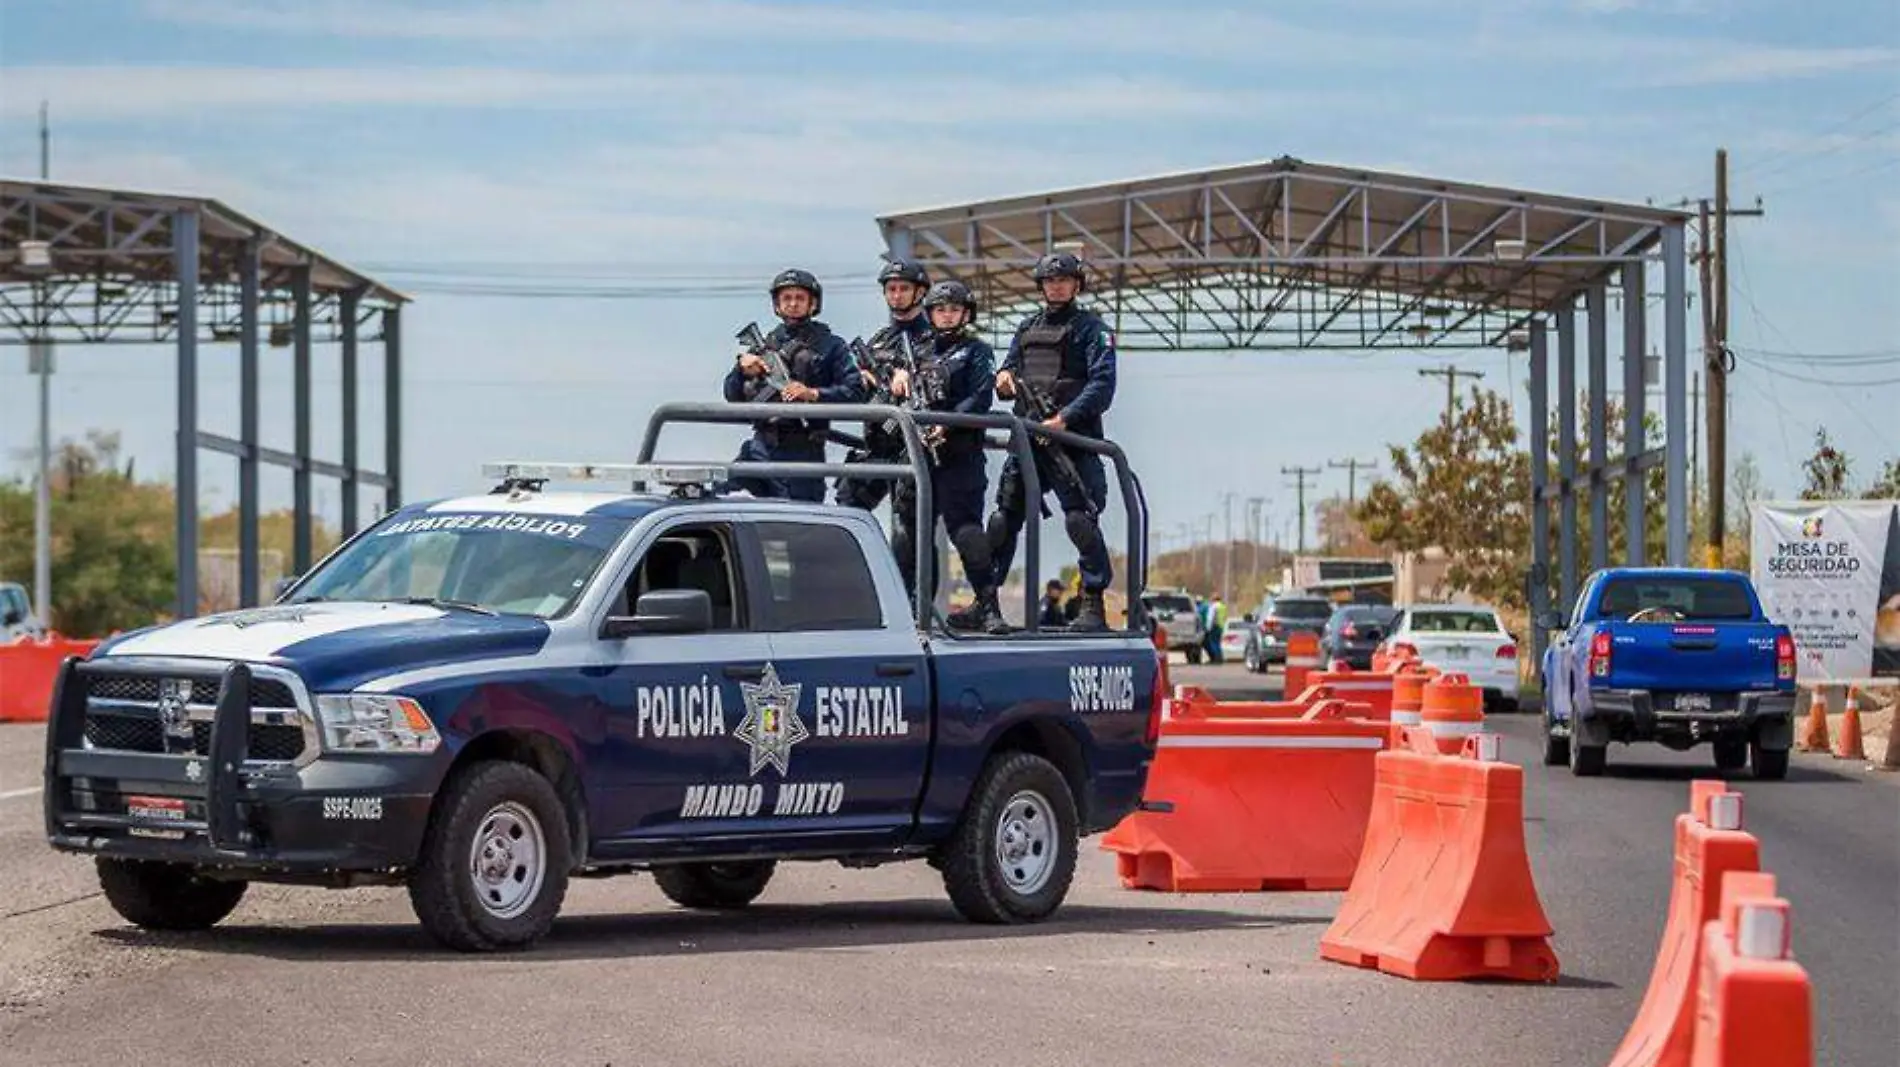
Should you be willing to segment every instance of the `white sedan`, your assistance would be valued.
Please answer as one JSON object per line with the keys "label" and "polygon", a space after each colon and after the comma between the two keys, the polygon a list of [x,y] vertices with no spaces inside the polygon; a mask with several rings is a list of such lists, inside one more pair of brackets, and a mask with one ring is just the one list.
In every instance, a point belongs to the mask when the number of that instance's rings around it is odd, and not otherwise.
{"label": "white sedan", "polygon": [[1230,619],[1226,624],[1221,637],[1221,653],[1223,662],[1238,662],[1244,659],[1247,643],[1254,624],[1244,619]]}
{"label": "white sedan", "polygon": [[1516,710],[1519,698],[1518,650],[1515,640],[1504,628],[1494,611],[1480,606],[1456,605],[1408,606],[1394,624],[1387,648],[1401,643],[1415,648],[1424,664],[1468,676],[1472,684],[1484,690],[1487,709]]}

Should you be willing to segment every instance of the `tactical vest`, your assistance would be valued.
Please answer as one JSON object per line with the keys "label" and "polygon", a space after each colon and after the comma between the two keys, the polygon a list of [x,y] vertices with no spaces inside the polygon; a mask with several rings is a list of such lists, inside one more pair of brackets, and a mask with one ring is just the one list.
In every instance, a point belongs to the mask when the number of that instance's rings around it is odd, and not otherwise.
{"label": "tactical vest", "polygon": [[1023,330],[1020,339],[1023,376],[1047,391],[1058,406],[1067,404],[1079,394],[1086,383],[1087,367],[1084,358],[1068,343],[1074,319],[1055,325],[1039,318],[1036,323]]}

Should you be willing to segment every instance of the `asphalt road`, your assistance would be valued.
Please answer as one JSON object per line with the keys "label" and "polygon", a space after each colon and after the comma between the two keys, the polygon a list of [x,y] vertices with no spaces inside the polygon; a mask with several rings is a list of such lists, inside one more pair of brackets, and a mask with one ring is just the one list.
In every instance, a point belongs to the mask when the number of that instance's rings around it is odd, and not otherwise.
{"label": "asphalt road", "polygon": [[[95,894],[88,862],[54,854],[41,843],[36,785],[40,730],[0,726],[0,847],[6,847],[9,892],[0,904],[0,1064],[511,1064],[1152,1065],[1161,1057],[1198,1064],[1603,1065],[1620,1039],[1647,984],[1669,887],[1670,819],[1685,806],[1690,778],[1714,773],[1697,755],[1615,748],[1608,778],[1580,781],[1533,764],[1527,775],[1527,842],[1565,976],[1555,986],[1414,983],[1319,961],[1315,950],[1340,894],[1162,896],[1121,891],[1110,858],[1089,842],[1070,902],[1053,922],[1005,931],[960,923],[928,866],[912,864],[867,871],[794,864],[746,914],[705,917],[671,907],[645,877],[576,883],[550,942],[528,954],[474,958],[438,951],[414,926],[402,891],[256,888],[226,924],[206,935],[149,935],[123,924]],[[1741,782],[1748,822],[1795,910],[1795,952],[1816,980],[1818,1064],[1893,1065],[1900,1038],[1900,783],[1802,756],[1785,783]],[[1512,760],[1535,759],[1535,718],[1494,718]],[[1175,680],[1245,689],[1263,682],[1237,668],[1175,668]]]}

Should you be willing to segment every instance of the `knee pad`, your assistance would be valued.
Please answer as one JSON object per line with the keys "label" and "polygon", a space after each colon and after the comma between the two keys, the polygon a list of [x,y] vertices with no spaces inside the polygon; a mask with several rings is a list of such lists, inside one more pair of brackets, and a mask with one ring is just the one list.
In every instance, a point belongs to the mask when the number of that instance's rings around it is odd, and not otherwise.
{"label": "knee pad", "polygon": [[1069,537],[1079,552],[1085,555],[1095,551],[1103,546],[1099,527],[1094,519],[1084,512],[1074,511],[1065,513],[1065,527]]}
{"label": "knee pad", "polygon": [[951,536],[952,544],[963,561],[967,576],[980,574],[989,571],[992,559],[990,538],[982,527],[972,523],[955,529]]}

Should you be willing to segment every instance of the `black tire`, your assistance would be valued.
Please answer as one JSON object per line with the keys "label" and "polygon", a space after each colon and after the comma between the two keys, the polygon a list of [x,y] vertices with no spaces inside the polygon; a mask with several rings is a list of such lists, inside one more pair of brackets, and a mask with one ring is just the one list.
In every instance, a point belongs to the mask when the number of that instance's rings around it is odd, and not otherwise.
{"label": "black tire", "polygon": [[231,914],[246,893],[248,882],[205,878],[187,864],[101,857],[96,859],[97,874],[105,899],[122,918],[141,928],[170,931],[196,931],[210,928]]}
{"label": "black tire", "polygon": [[1202,649],[1197,646],[1188,648],[1185,653],[1188,663],[1192,665],[1197,665],[1201,662],[1203,654]]}
{"label": "black tire", "polygon": [[[565,807],[551,783],[534,769],[514,762],[484,762],[461,770],[445,785],[436,802],[416,869],[411,874],[408,888],[415,913],[426,930],[443,945],[466,953],[529,947],[548,932],[562,904],[569,879],[572,854]],[[499,820],[491,843],[519,842],[527,832],[519,817],[525,811],[541,838],[540,883],[527,889],[528,899],[511,906],[502,893],[536,873],[509,852],[496,856],[498,882],[478,891],[476,867],[478,840],[493,815]],[[522,835],[508,833],[507,819]]]}
{"label": "black tire", "polygon": [[1568,752],[1570,768],[1574,777],[1594,777],[1603,775],[1607,765],[1607,746],[1590,746],[1580,743],[1579,739],[1574,736],[1569,739]]}
{"label": "black tire", "polygon": [[1570,762],[1570,738],[1553,735],[1548,723],[1545,723],[1543,765],[1553,767],[1565,766]]}
{"label": "black tire", "polygon": [[765,889],[775,873],[776,863],[770,860],[728,863],[699,863],[662,866],[652,870],[655,881],[665,895],[679,906],[697,909],[728,910],[742,908],[752,903]]}
{"label": "black tire", "polygon": [[1786,749],[1772,750],[1763,748],[1759,743],[1750,744],[1749,755],[1754,777],[1761,780],[1780,780],[1785,778],[1788,770],[1790,754]]}
{"label": "black tire", "polygon": [[1750,753],[1748,742],[1741,740],[1728,741],[1718,740],[1712,744],[1714,765],[1719,771],[1730,772],[1739,770],[1749,762]]}
{"label": "black tire", "polygon": [[[968,921],[991,924],[1016,924],[1043,920],[1053,914],[1066,896],[1074,874],[1078,850],[1078,815],[1067,782],[1055,766],[1039,756],[1014,750],[994,755],[986,765],[952,839],[944,848],[942,869],[946,890],[957,911]],[[1003,854],[1006,834],[1014,834],[1023,851],[1018,858],[1024,864],[1012,867]],[[1038,878],[1031,872],[1028,887],[1020,888],[1010,883],[1046,864]],[[1012,829],[1004,829],[1006,814],[1031,815],[1012,821]],[[1033,841],[1040,834],[1041,850]]]}

